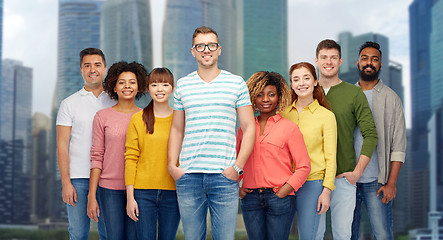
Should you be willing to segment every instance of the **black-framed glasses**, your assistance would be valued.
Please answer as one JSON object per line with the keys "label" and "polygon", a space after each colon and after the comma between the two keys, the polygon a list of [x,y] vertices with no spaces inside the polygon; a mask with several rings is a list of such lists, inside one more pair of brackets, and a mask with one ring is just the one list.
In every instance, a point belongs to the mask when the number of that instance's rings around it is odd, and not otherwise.
{"label": "black-framed glasses", "polygon": [[206,48],[207,46],[210,51],[215,51],[219,48],[220,44],[218,43],[210,43],[206,44],[200,43],[202,44],[196,44],[192,47],[198,52],[203,52]]}

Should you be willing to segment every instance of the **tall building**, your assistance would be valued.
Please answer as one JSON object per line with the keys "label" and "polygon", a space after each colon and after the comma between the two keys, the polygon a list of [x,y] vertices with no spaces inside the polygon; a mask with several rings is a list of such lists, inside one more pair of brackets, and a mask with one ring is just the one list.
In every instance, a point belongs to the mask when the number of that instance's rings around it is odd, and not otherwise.
{"label": "tall building", "polygon": [[[108,0],[103,4],[101,18],[101,34],[100,45],[105,55],[109,66],[114,63],[122,60],[129,62],[135,61],[144,65],[149,72],[153,65],[152,36],[151,23],[150,4],[149,0]],[[148,104],[150,97],[146,95],[137,101],[138,107],[144,107]]]}
{"label": "tall building", "polygon": [[428,227],[432,229],[438,229],[438,223],[443,226],[443,157],[443,148],[441,147],[443,144],[443,105],[438,109],[436,109],[431,117],[428,125],[429,129],[429,134],[428,132],[429,140],[430,164],[429,172],[430,171],[429,177],[430,193],[430,206],[429,213],[433,213],[434,216],[438,216],[437,212],[440,212],[440,218],[429,217],[428,222]]}
{"label": "tall building", "polygon": [[403,106],[405,105],[404,98],[404,88],[402,82],[402,65],[399,63],[392,61],[390,61],[388,66],[389,70],[389,74],[390,86],[397,94],[400,98],[403,104]]}
{"label": "tall building", "polygon": [[36,112],[32,118],[32,134],[31,149],[32,153],[31,181],[31,195],[30,199],[31,205],[31,223],[43,223],[50,215],[50,210],[53,205],[54,200],[52,196],[54,190],[51,181],[47,181],[52,178],[52,173],[50,172],[49,151],[48,147],[51,125],[51,121],[49,117],[41,113]]}
{"label": "tall building", "polygon": [[387,86],[390,86],[389,69],[390,56],[389,51],[389,39],[385,36],[380,34],[374,33],[368,33],[354,36],[349,32],[343,32],[339,34],[339,44],[341,45],[341,49],[343,62],[339,70],[339,75],[340,79],[353,84],[359,80],[359,71],[356,65],[358,59],[360,46],[367,41],[377,42],[380,46],[382,54],[382,62],[386,64],[381,69],[379,77]]}
{"label": "tall building", "polygon": [[199,0],[167,0],[163,28],[163,34],[162,38],[163,46],[163,65],[169,68],[176,79],[178,79],[198,69],[195,60],[191,53],[192,41],[192,35],[195,29],[201,26],[205,26],[213,28],[218,34],[220,43],[222,47],[222,53],[218,61],[219,67],[233,73],[238,73],[234,67],[232,51],[231,47],[235,46],[234,42],[236,34],[236,21],[235,10],[237,2],[233,0],[221,1]]}
{"label": "tall building", "polygon": [[0,0],[0,81],[2,76],[1,70],[2,62],[2,35],[3,19],[3,0]]}
{"label": "tall building", "polygon": [[[58,54],[57,79],[53,101],[53,107],[51,115],[52,125],[55,126],[56,117],[58,112],[59,106],[62,100],[82,88],[84,82],[80,73],[80,62],[79,55],[80,51],[86,48],[91,47],[100,48],[100,16],[102,4],[106,0],[59,0],[58,27]],[[56,157],[56,133],[54,127],[51,132],[49,156],[51,160],[50,167],[53,171],[54,184],[53,189],[61,189]],[[56,218],[66,216],[66,212],[59,212],[67,210],[60,200],[59,203],[51,207],[52,215]],[[55,193],[54,199],[61,199],[61,190]]]}
{"label": "tall building", "polygon": [[15,60],[5,59],[3,62],[0,95],[2,106],[0,113],[1,142],[0,147],[0,187],[0,224],[22,224],[29,223],[30,211],[30,207],[29,198],[30,194],[29,183],[29,177],[31,166],[31,134],[32,80],[32,69]]}
{"label": "tall building", "polygon": [[413,229],[427,226],[427,214],[429,210],[429,183],[428,179],[429,173],[428,131],[427,125],[431,114],[431,96],[430,73],[430,36],[432,23],[431,20],[431,11],[434,0],[414,0],[409,7],[410,45],[411,94],[412,126],[412,145],[411,154],[413,171],[411,172],[410,179],[413,183],[410,187],[410,208],[410,225]]}
{"label": "tall building", "polygon": [[431,17],[432,25],[430,37],[430,67],[431,101],[431,109],[435,110],[443,106],[443,76],[442,72],[441,67],[443,63],[443,28],[442,29],[443,21],[443,0],[439,0],[434,3],[432,9],[432,13]]}
{"label": "tall building", "polygon": [[246,80],[254,73],[258,71],[271,71],[278,72],[288,80],[288,73],[287,38],[288,29],[287,22],[287,0],[267,1],[269,0],[244,0],[238,2],[237,10],[238,14],[237,29],[237,40],[238,48],[235,56],[239,69],[237,70],[242,77]]}

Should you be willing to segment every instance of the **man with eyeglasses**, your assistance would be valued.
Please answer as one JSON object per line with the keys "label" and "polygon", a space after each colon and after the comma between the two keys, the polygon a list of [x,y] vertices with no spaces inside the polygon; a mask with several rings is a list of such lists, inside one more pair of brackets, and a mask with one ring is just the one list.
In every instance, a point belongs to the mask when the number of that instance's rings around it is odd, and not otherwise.
{"label": "man with eyeglasses", "polygon": [[[174,94],[174,111],[168,145],[168,170],[176,182],[178,202],[186,239],[206,239],[206,216],[209,208],[211,219],[212,239],[235,239],[235,233],[238,209],[238,178],[243,173],[242,169],[252,150],[255,140],[255,124],[248,90],[244,80],[240,77],[218,68],[217,63],[221,50],[217,33],[213,29],[206,27],[199,27],[194,31],[191,52],[197,61],[198,70],[178,80]],[[240,151],[236,154],[236,136],[235,131],[237,114],[244,134]],[[177,168],[178,159],[180,163]]]}

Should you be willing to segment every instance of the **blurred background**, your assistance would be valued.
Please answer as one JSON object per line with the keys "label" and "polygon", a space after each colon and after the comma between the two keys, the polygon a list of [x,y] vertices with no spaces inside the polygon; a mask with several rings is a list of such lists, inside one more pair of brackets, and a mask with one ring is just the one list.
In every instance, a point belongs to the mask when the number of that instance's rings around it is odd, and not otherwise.
{"label": "blurred background", "polygon": [[[432,230],[443,238],[441,214],[443,208],[443,0],[381,0],[365,1],[337,0],[333,1],[315,0],[70,0],[0,0],[0,126],[0,239],[66,239],[67,221],[66,209],[61,197],[61,185],[56,156],[55,131],[55,120],[61,100],[80,89],[84,85],[79,69],[79,52],[86,47],[97,47],[104,51],[108,65],[121,60],[141,62],[148,70],[161,66],[168,67],[177,79],[197,69],[197,65],[191,54],[192,34],[195,28],[205,25],[215,29],[219,35],[222,51],[219,61],[219,67],[248,79],[254,72],[263,70],[279,72],[287,79],[289,66],[300,61],[314,62],[316,44],[327,37],[341,43],[343,62],[338,76],[343,80],[354,84],[358,79],[357,60],[359,46],[368,40],[379,42],[383,53],[381,79],[399,95],[405,108],[407,121],[407,155],[397,183],[397,195],[394,201],[394,228],[397,239],[432,239]],[[366,216],[361,227],[361,239],[371,239],[371,228]],[[239,239],[245,236],[242,219],[239,214]],[[150,99],[146,97],[137,102],[143,108]],[[30,231],[33,238],[19,235]],[[297,229],[293,229],[294,240]]]}

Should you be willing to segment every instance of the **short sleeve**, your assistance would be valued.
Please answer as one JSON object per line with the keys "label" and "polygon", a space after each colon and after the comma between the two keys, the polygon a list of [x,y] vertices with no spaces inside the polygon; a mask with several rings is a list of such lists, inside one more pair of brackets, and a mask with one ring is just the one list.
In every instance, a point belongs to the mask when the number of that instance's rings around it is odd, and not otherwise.
{"label": "short sleeve", "polygon": [[181,99],[181,95],[180,93],[181,91],[181,87],[177,84],[176,90],[175,90],[173,95],[174,99],[174,110],[179,110],[183,111],[184,109],[183,104]]}
{"label": "short sleeve", "polygon": [[240,90],[239,88],[238,98],[236,102],[236,108],[242,107],[244,106],[251,105],[251,103],[248,89],[246,84],[244,80],[241,77],[240,84]]}
{"label": "short sleeve", "polygon": [[65,126],[72,126],[72,115],[70,106],[66,100],[64,100],[60,105],[60,107],[57,116],[56,125]]}

